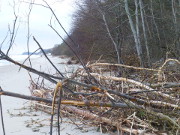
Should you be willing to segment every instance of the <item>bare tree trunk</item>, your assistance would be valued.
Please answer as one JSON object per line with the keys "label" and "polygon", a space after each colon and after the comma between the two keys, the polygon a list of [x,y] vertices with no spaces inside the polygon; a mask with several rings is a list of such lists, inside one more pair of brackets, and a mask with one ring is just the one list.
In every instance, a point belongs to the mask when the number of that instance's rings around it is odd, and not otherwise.
{"label": "bare tree trunk", "polygon": [[106,19],[105,14],[100,7],[100,3],[102,3],[100,1],[96,0],[96,2],[98,6],[98,11],[101,13],[103,21],[104,21],[104,24],[106,28],[109,38],[110,36],[111,41],[113,44],[116,52],[117,58],[117,63],[121,64],[121,60],[119,50],[118,44],[115,42],[114,38],[113,38],[111,33]]}
{"label": "bare tree trunk", "polygon": [[118,49],[120,60],[121,60],[120,63],[123,64],[122,55],[122,50],[121,50],[123,42],[123,36],[122,27],[123,27],[122,23],[122,19],[120,14],[122,11],[121,7],[122,8],[120,5],[117,10],[116,12],[115,10],[116,18],[116,22],[117,26],[120,26],[116,28],[116,42]]}
{"label": "bare tree trunk", "polygon": [[143,4],[142,0],[139,0],[140,9],[142,22],[143,33],[145,42],[146,51],[147,53],[148,65],[150,68],[151,64],[150,55],[149,50],[147,38],[146,33],[146,31],[144,19],[143,8]]}
{"label": "bare tree trunk", "polygon": [[102,11],[101,12],[105,26],[108,34],[115,48],[116,53],[117,55],[118,63],[120,64],[121,63],[120,54],[119,53],[118,46],[114,40],[110,32],[109,27],[106,20],[105,15]]}
{"label": "bare tree trunk", "polygon": [[175,7],[176,3],[176,1],[174,0],[172,0],[172,10],[173,18],[174,26],[176,34],[176,38],[178,38],[179,31],[177,19],[177,14],[176,16],[177,12],[177,11]]}
{"label": "bare tree trunk", "polygon": [[[164,23],[163,18],[164,18],[163,15],[163,6],[161,0],[159,0],[160,8],[161,14],[160,12],[161,18],[161,22],[162,24]],[[166,50],[167,51],[169,47],[168,46],[166,38],[166,35],[164,29],[165,29],[164,25],[161,27],[163,28],[162,31],[164,38]]]}
{"label": "bare tree trunk", "polygon": [[[152,38],[152,34],[153,36],[154,32],[150,30],[150,28],[149,24],[150,24],[148,20],[146,19],[149,18],[147,14],[146,13],[145,9],[143,8],[144,17],[145,25],[147,28],[146,27],[146,32],[148,36],[151,40]],[[150,35],[148,35],[148,34],[149,34]]]}
{"label": "bare tree trunk", "polygon": [[174,6],[175,5],[175,1],[174,0],[170,1],[172,2],[172,8],[173,20],[176,33],[177,33],[178,28],[177,27],[177,23],[176,10]]}
{"label": "bare tree trunk", "polygon": [[[30,4],[29,7],[29,11],[27,15],[27,44],[28,55],[29,57],[30,53],[29,43],[31,35],[30,34],[30,16],[33,6],[33,4]],[[30,56],[28,60],[29,61],[31,68],[32,66],[32,62],[31,64]],[[34,1],[31,2],[34,3]]]}
{"label": "bare tree trunk", "polygon": [[[143,68],[142,54],[142,50],[140,45],[139,42],[136,30],[134,26],[132,18],[130,14],[128,4],[128,0],[124,0],[126,14],[127,14],[129,22],[131,29],[132,32],[134,37],[135,45],[137,52],[140,62],[140,64]],[[136,24],[137,26],[137,23]]]}
{"label": "bare tree trunk", "polygon": [[172,48],[173,52],[177,58],[180,53],[180,49],[179,51],[180,46],[179,48],[180,44],[180,41],[178,40],[179,36],[179,29],[177,19],[177,11],[175,7],[176,3],[176,1],[174,0],[170,1],[172,2],[172,8],[173,20],[175,32],[176,38],[175,36],[174,46]]}
{"label": "bare tree trunk", "polygon": [[135,4],[136,8],[135,10],[136,24],[136,30],[137,40],[140,48],[141,44],[141,43],[139,31],[139,17],[138,13],[139,15],[138,10],[138,0],[135,0]]}
{"label": "bare tree trunk", "polygon": [[154,16],[153,5],[152,7],[153,3],[152,5],[152,0],[151,1],[151,12],[153,21],[157,32],[158,40],[159,38],[159,42],[161,45],[161,40],[158,27],[155,20]]}

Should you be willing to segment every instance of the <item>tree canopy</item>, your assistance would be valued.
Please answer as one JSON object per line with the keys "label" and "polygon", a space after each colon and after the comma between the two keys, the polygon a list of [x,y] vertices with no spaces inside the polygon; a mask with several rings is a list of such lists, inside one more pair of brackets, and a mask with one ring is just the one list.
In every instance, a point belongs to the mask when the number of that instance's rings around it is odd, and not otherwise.
{"label": "tree canopy", "polygon": [[[136,61],[138,65],[145,66],[150,66],[153,62],[162,58],[179,58],[180,54],[180,16],[180,2],[176,0],[151,0],[147,1],[143,0],[136,0],[132,1],[128,0],[84,0],[83,3],[79,4],[77,12],[74,15],[74,25],[70,35],[76,44],[76,45],[67,37],[65,40],[81,57],[84,61],[88,61],[93,59],[97,59],[102,57],[102,59],[117,63],[123,63],[132,65]],[[66,52],[62,49],[55,49],[60,54],[72,55],[71,51],[63,42],[60,48],[65,48]],[[59,48],[57,45],[56,48]]]}

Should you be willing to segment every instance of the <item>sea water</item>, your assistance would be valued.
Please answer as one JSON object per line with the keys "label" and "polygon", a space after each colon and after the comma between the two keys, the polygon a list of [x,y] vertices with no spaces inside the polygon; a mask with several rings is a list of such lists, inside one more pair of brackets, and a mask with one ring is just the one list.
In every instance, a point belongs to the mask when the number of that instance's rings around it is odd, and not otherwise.
{"label": "sea water", "polygon": [[[10,55],[9,57],[16,61],[21,62],[22,60],[22,62],[28,58],[28,55]],[[13,64],[5,60],[0,60],[0,66],[8,65]],[[31,58],[37,58],[41,56],[37,55],[31,55],[30,59]]]}

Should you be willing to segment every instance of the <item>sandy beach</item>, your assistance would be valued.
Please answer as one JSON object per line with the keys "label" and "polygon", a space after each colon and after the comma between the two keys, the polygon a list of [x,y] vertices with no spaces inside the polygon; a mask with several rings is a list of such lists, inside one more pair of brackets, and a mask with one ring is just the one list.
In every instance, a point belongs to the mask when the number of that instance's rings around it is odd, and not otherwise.
{"label": "sandy beach", "polygon": [[[30,103],[29,101],[11,97],[3,96],[2,95],[2,100],[3,110],[4,120],[6,135],[48,135],[49,133],[49,123],[50,115],[47,114],[40,111],[36,111],[32,109],[28,109],[30,108]],[[29,82],[30,78],[27,71],[23,69],[22,68],[19,72],[19,67],[15,65],[11,64],[10,65],[0,66],[0,86],[1,86],[3,90],[8,91],[15,92],[21,94],[30,95],[30,92],[28,88],[29,86]],[[63,118],[63,122],[64,121],[61,125],[61,134],[64,135],[100,135],[101,133],[96,131],[97,128],[89,128],[82,130],[76,129],[78,128],[74,125],[69,123],[64,122],[68,119],[67,118]],[[52,67],[47,60],[43,57],[38,56],[40,57],[34,58],[31,60],[32,64],[35,69],[47,72],[48,73],[53,73],[54,71]],[[55,57],[51,57],[50,55],[50,58],[53,62],[59,68],[61,72],[64,72],[68,70],[73,70],[74,67],[72,65],[68,66],[64,64],[58,64],[67,61],[67,59],[62,59]],[[3,134],[1,123],[0,125],[0,134]],[[54,130],[53,135],[57,134],[56,130],[58,129],[54,128]],[[34,79],[38,76],[32,75]],[[38,121],[40,123],[35,123]]]}

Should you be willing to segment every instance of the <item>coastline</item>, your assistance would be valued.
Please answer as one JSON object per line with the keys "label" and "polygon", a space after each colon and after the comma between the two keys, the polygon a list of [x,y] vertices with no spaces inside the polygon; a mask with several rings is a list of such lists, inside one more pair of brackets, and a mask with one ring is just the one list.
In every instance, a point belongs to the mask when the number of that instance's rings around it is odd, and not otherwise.
{"label": "coastline", "polygon": [[[30,102],[22,99],[13,98],[13,97],[2,96],[2,103],[4,119],[5,129],[7,135],[38,135],[40,134],[45,135],[49,133],[49,123],[50,115],[43,113],[45,112],[30,110],[29,107]],[[3,90],[14,92],[21,94],[30,95],[29,86],[29,82],[30,78],[27,71],[23,69],[22,68],[19,72],[19,67],[15,65],[12,64],[8,65],[0,66],[0,86],[1,86]],[[96,128],[88,128],[89,132],[83,132],[76,127],[75,125],[67,123],[62,123],[61,126],[61,130],[62,128],[61,134],[85,135],[98,135],[102,134],[100,132],[96,132]],[[54,70],[47,60],[43,57],[36,57],[38,58],[34,58],[31,60],[33,67],[33,68],[50,73],[54,73]],[[68,68],[65,64],[58,64],[67,61],[67,59],[61,59],[57,57],[54,57],[50,56],[50,58],[57,67],[63,72],[65,72]],[[44,126],[36,128],[35,126],[41,126],[37,124],[32,125],[30,124],[34,121],[43,121]],[[55,127],[54,129],[54,133],[52,134],[56,135],[57,134],[56,129]],[[0,135],[2,132],[2,128],[0,123]],[[33,74],[32,73],[32,77],[35,78],[38,76]],[[65,122],[68,118],[62,118]],[[69,68],[73,68],[70,64]]]}

